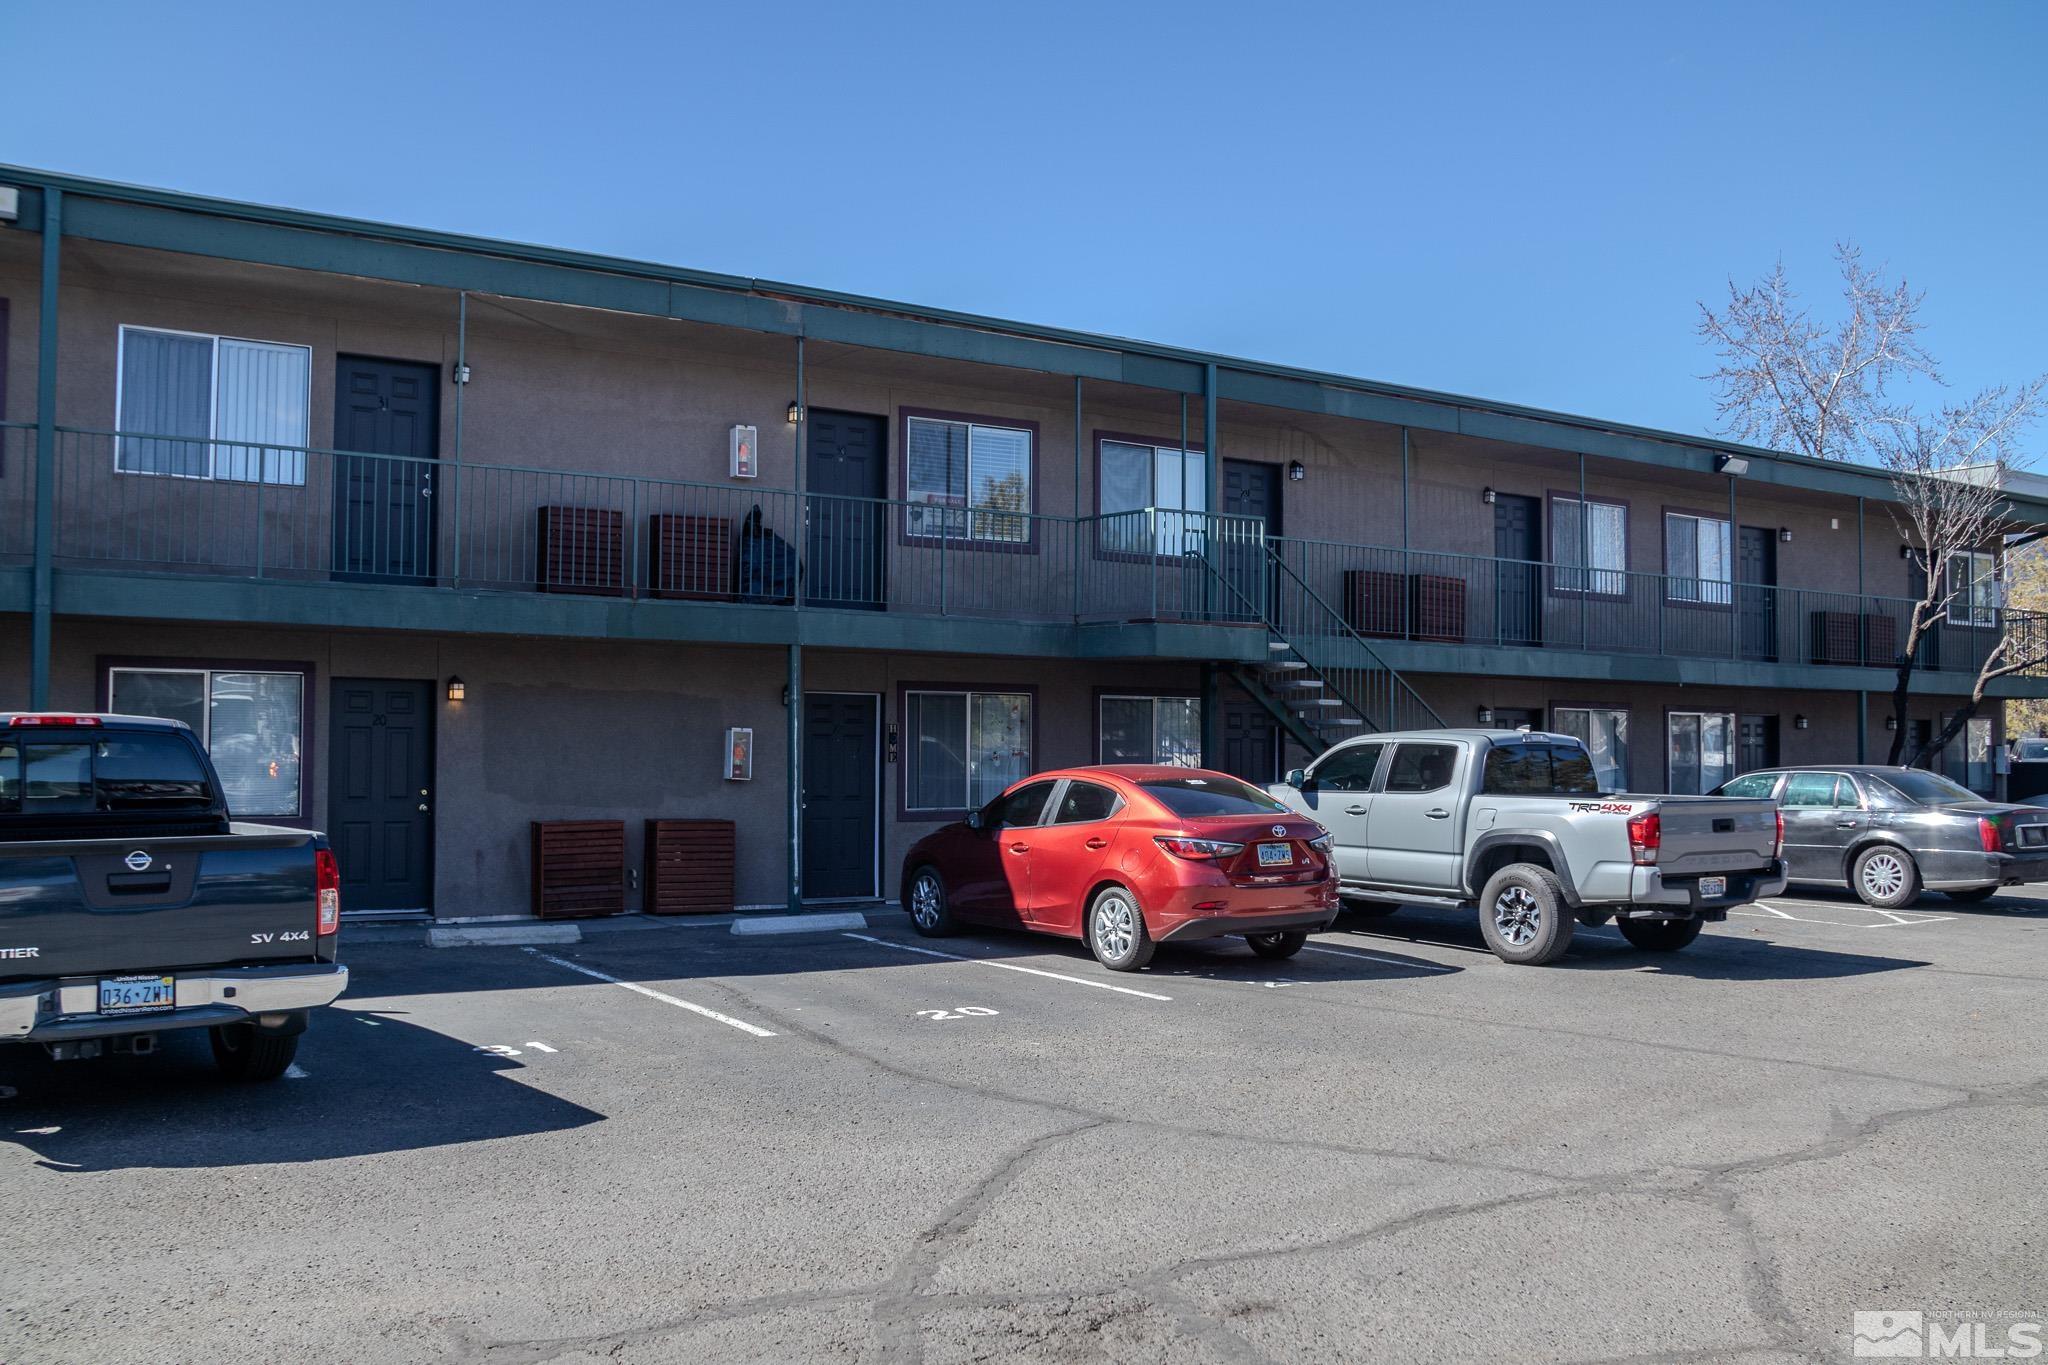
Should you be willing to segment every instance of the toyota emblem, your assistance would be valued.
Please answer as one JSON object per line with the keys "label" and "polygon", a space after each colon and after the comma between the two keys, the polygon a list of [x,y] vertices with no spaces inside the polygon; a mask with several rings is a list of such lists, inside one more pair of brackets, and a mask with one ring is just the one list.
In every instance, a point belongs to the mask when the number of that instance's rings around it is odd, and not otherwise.
{"label": "toyota emblem", "polygon": [[1271,833],[1277,837],[1284,837],[1286,833],[1285,826],[1277,824],[1271,827]]}
{"label": "toyota emblem", "polygon": [[137,849],[128,854],[123,860],[126,866],[136,872],[146,871],[152,864],[152,857],[145,851]]}

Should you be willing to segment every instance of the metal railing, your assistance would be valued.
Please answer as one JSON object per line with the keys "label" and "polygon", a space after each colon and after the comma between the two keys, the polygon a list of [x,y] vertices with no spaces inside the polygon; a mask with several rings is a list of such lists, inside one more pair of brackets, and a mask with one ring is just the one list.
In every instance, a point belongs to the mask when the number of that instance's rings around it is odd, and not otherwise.
{"label": "metal railing", "polygon": [[[1909,635],[1914,602],[1906,598],[1806,589],[1314,540],[1274,538],[1275,556],[1364,637],[1508,648],[1729,659],[1748,662],[1892,668]],[[2039,613],[1994,608],[1971,619],[1957,610],[1921,642],[1918,666],[1936,671],[1975,672],[2006,630],[2018,631],[2021,644],[2038,638],[2044,629]]]}

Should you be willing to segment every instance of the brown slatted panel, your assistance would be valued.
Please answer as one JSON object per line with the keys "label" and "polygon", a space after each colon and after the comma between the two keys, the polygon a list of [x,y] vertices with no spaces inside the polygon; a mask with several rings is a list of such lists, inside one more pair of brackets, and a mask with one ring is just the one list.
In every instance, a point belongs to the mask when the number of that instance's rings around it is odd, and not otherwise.
{"label": "brown slatted panel", "polygon": [[736,826],[728,820],[651,820],[646,821],[646,889],[644,910],[651,914],[729,913],[734,907],[734,872],[736,856]]}
{"label": "brown slatted panel", "polygon": [[624,592],[623,514],[615,510],[587,507],[542,506],[538,510],[538,533],[536,541],[536,586],[541,592],[571,592],[617,596]]}
{"label": "brown slatted panel", "polygon": [[1390,637],[1401,634],[1401,609],[1402,575],[1382,570],[1346,570],[1343,576],[1346,623],[1360,635]]}
{"label": "brown slatted panel", "polygon": [[620,914],[625,910],[624,821],[531,821],[533,914],[542,918],[585,917]]}
{"label": "brown slatted panel", "polygon": [[650,573],[653,597],[731,600],[735,590],[736,565],[731,522],[723,517],[683,514],[654,514],[650,520]]}
{"label": "brown slatted panel", "polygon": [[1466,633],[1466,583],[1462,578],[1445,575],[1416,574],[1411,576],[1411,629],[1414,639],[1462,644]]}

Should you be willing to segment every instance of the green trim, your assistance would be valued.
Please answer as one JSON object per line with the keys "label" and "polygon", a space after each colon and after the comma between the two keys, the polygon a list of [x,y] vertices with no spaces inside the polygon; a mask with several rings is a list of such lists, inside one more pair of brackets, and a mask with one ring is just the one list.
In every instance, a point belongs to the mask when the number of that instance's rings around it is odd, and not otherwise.
{"label": "green trim", "polygon": [[[1890,501],[1891,487],[1883,472],[1697,436],[1257,361],[738,276],[133,186],[2,165],[0,180],[24,187],[21,223],[40,227],[43,188],[68,192],[66,234],[130,245],[697,321],[904,352],[1115,381],[1190,395],[1204,393],[1204,371],[1215,366],[1217,397],[1676,468],[1709,471],[1718,454],[1739,454],[1754,461],[1746,478],[1763,483]],[[2015,506],[2048,523],[2048,498],[2013,497]]]}

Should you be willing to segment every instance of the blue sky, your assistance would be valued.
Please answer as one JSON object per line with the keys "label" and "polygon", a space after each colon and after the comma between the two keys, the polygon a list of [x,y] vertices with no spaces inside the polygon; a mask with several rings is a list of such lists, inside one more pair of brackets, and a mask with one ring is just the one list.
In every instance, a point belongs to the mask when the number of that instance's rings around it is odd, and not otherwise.
{"label": "blue sky", "polygon": [[1982,4],[1294,6],[600,4],[12,5],[0,9],[0,51],[11,57],[0,160],[217,195],[632,256],[1203,348],[1681,430],[1713,428],[1695,305],[1783,260],[1809,295],[1832,293],[1831,244],[1847,236],[1927,292],[1927,339],[1961,388],[2048,370],[2047,5]]}

